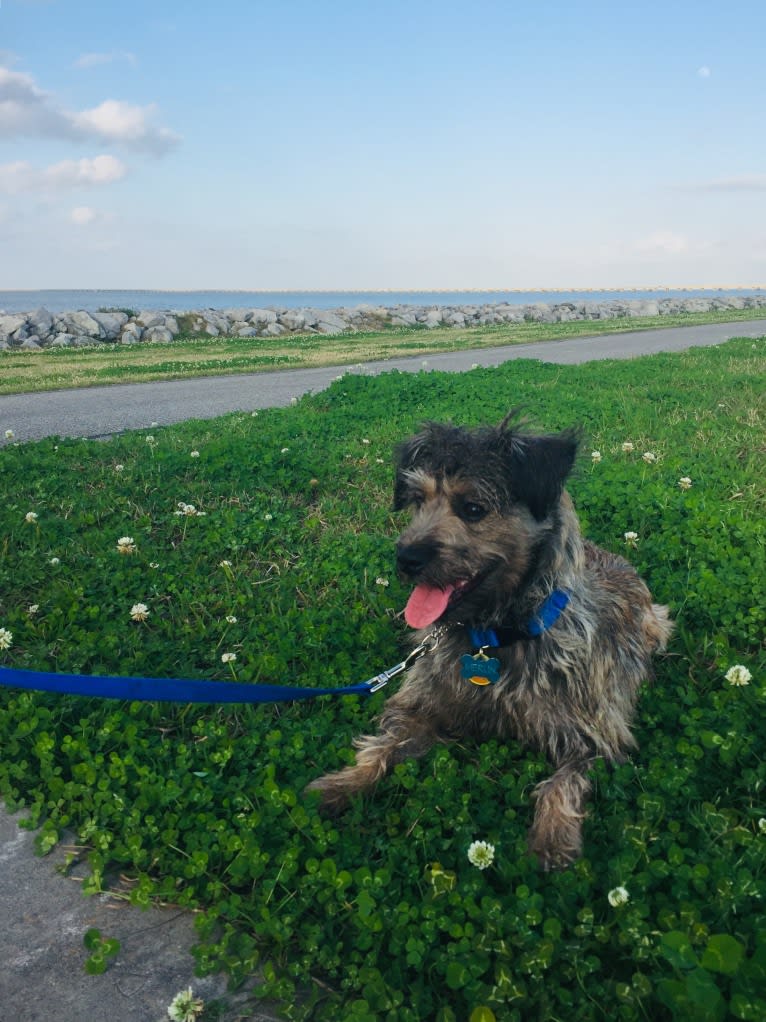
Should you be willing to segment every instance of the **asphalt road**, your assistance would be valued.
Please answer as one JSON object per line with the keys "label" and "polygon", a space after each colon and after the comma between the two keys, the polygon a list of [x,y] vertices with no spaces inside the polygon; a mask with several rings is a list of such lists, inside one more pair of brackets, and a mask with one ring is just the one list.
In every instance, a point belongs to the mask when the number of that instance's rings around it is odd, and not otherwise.
{"label": "asphalt road", "polygon": [[420,371],[425,361],[431,370],[464,371],[473,365],[492,366],[517,358],[534,358],[548,363],[571,364],[610,358],[625,359],[645,354],[683,350],[695,346],[715,345],[735,336],[754,337],[766,335],[766,319],[734,323],[658,329],[565,340],[372,362],[358,366],[334,367],[153,382],[0,396],[0,438],[6,429],[12,429],[17,441],[37,440],[49,436],[101,438],[129,430],[150,428],[152,424],[166,425],[194,418],[207,419],[235,411],[249,411],[289,404],[292,398],[325,389],[340,372],[363,372],[374,375],[394,369],[410,372]]}

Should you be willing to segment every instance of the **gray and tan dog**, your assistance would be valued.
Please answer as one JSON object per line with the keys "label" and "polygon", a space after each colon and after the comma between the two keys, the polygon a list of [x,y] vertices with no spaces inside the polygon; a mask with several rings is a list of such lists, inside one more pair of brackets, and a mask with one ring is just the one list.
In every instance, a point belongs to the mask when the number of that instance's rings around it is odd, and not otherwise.
{"label": "gray and tan dog", "polygon": [[628,562],[585,541],[564,483],[573,466],[579,441],[575,430],[536,437],[513,425],[509,415],[498,427],[473,430],[432,423],[398,448],[394,508],[412,508],[413,518],[396,543],[399,575],[416,584],[404,613],[422,650],[397,694],[385,703],[378,734],[357,739],[356,764],[312,782],[328,811],[341,811],[353,794],[371,786],[401,760],[423,754],[435,743],[457,738],[517,740],[545,753],[555,767],[552,776],[537,786],[529,846],[544,869],[566,866],[582,852],[581,823],[590,786],[588,773],[596,757],[619,762],[635,744],[630,728],[639,686],[652,672],[650,656],[664,647],[673,629],[666,608],[652,603],[648,589]]}

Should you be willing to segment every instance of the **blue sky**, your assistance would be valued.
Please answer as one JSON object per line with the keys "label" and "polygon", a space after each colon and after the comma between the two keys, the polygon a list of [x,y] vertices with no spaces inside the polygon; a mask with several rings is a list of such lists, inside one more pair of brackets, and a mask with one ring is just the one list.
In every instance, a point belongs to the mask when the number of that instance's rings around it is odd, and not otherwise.
{"label": "blue sky", "polygon": [[257,0],[210,3],[2,0],[0,7],[0,288],[218,288],[289,289],[644,287],[766,284],[766,4],[761,0],[659,3],[400,0]]}

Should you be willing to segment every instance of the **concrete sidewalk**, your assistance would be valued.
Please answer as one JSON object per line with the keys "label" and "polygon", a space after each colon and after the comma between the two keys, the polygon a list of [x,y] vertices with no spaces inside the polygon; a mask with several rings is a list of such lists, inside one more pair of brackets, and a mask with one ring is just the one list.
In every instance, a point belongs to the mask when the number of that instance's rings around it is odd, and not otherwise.
{"label": "concrete sidewalk", "polygon": [[[80,866],[64,877],[61,870],[70,850],[64,842],[42,859],[34,853],[34,833],[17,827],[24,814],[12,815],[0,804],[0,899],[2,923],[0,927],[0,1022],[155,1022],[168,1021],[167,1008],[176,993],[189,987],[207,1004],[220,998],[225,1002],[218,1022],[278,1022],[280,1016],[269,1006],[257,1004],[244,993],[227,994],[224,975],[196,979],[190,949],[196,938],[190,912],[169,908],[140,909],[109,895],[84,896],[79,882],[87,871]],[[95,926],[104,937],[120,941],[120,951],[103,975],[89,976],[84,967],[89,954],[83,943],[85,932]]]}

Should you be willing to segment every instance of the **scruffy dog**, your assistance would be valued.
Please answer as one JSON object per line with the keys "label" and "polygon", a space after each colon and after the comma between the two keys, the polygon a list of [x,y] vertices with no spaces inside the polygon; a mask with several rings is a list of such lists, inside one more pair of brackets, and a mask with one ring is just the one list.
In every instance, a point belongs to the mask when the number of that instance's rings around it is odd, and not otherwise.
{"label": "scruffy dog", "polygon": [[414,511],[396,546],[398,572],[415,586],[405,610],[405,619],[416,631],[413,646],[418,651],[398,693],[385,703],[378,734],[357,739],[356,764],[315,780],[308,788],[321,791],[323,808],[340,812],[353,794],[371,786],[401,760],[424,754],[434,743],[457,738],[518,740],[546,753],[555,768],[552,776],[537,786],[529,847],[543,869],[560,868],[577,858],[582,848],[581,823],[590,786],[588,772],[596,757],[619,762],[635,744],[630,727],[639,686],[651,673],[650,655],[664,648],[672,630],[667,608],[652,603],[648,589],[628,562],[585,541],[564,483],[573,466],[579,439],[575,430],[537,437],[512,424],[513,412],[497,427],[472,430],[434,423],[398,447],[394,507]]}

